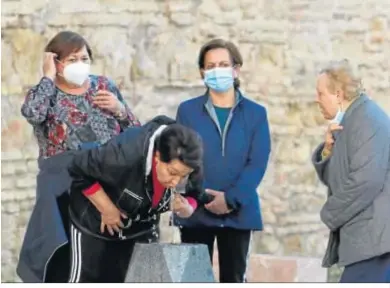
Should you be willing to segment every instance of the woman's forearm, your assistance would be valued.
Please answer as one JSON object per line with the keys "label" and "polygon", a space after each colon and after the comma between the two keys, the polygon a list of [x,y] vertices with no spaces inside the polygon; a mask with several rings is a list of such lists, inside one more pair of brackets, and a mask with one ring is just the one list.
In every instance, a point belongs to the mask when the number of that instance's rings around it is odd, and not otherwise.
{"label": "woman's forearm", "polygon": [[94,193],[93,194],[85,195],[89,200],[96,208],[100,213],[104,213],[102,212],[109,210],[107,209],[115,205],[108,196],[105,191],[101,188]]}
{"label": "woman's forearm", "polygon": [[21,108],[21,113],[31,125],[36,125],[40,124],[47,119],[47,113],[50,103],[51,98],[55,95],[56,89],[54,82],[50,79],[46,77],[43,77],[38,85],[31,89],[29,91]]}

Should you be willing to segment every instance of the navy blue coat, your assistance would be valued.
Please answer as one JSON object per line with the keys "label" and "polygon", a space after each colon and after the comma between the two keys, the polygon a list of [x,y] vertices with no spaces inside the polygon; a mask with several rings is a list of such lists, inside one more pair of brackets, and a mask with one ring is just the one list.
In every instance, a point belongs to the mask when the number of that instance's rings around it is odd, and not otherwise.
{"label": "navy blue coat", "polygon": [[[77,151],[69,151],[47,159],[39,160],[39,173],[37,177],[36,200],[26,231],[19,257],[17,268],[17,275],[25,282],[45,282],[50,261],[56,253],[62,248],[66,250],[68,243],[68,205],[69,199],[68,194],[68,190],[71,184],[71,180],[67,168]],[[67,267],[69,270],[69,255],[64,254],[65,258],[61,260],[63,269],[64,277],[66,277]]]}

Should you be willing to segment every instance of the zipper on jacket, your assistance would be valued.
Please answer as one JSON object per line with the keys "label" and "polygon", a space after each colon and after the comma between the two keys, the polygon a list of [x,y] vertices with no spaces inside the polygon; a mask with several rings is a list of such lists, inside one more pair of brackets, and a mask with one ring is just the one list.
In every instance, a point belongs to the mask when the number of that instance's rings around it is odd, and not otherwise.
{"label": "zipper on jacket", "polygon": [[223,131],[222,131],[216,114],[215,109],[212,105],[210,99],[209,101],[205,103],[205,107],[209,115],[214,123],[217,127],[219,134],[221,138],[221,152],[223,157],[225,157],[226,140],[227,132],[230,126],[231,120],[232,122],[233,114],[235,109],[241,101],[241,99],[239,99],[231,109]]}
{"label": "zipper on jacket", "polygon": [[124,193],[134,198],[139,201],[142,201],[143,199],[144,198],[134,193],[126,188],[123,190],[123,194]]}
{"label": "zipper on jacket", "polygon": [[167,203],[171,200],[173,192],[172,193],[172,189],[169,189],[169,192],[167,191],[163,192],[165,193],[170,193],[170,194],[167,200],[166,199],[158,210],[157,208],[157,212],[164,208]]}
{"label": "zipper on jacket", "polygon": [[226,137],[228,129],[230,125],[230,123],[232,119],[233,113],[233,109],[234,111],[235,105],[231,110],[230,112],[224,128],[222,136],[222,154],[223,158],[225,155],[225,151]]}
{"label": "zipper on jacket", "polygon": [[148,185],[147,187],[148,181],[148,176],[149,175],[145,176],[145,191],[148,198],[152,203],[152,200],[148,190]]}
{"label": "zipper on jacket", "polygon": [[[148,155],[147,154],[148,141],[150,141],[150,138],[152,134],[152,132],[148,132],[145,138],[143,148],[144,158],[145,156],[146,161],[144,161],[143,166],[143,171],[145,174],[146,167],[146,163]],[[148,175],[145,175],[145,179],[144,177],[145,183],[145,191],[147,196],[150,201],[152,201],[151,195],[149,194],[148,187]],[[146,151],[146,156],[145,154]]]}

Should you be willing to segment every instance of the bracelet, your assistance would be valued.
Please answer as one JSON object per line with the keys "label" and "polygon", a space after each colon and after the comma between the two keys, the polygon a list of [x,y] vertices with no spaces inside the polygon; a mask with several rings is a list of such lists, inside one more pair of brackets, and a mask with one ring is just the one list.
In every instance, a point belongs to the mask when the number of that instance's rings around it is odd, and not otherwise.
{"label": "bracelet", "polygon": [[114,113],[114,117],[119,118],[117,119],[123,120],[125,117],[125,113],[122,112],[123,108],[124,108],[122,104],[119,104],[119,106],[120,106],[118,111]]}
{"label": "bracelet", "polygon": [[114,115],[116,118],[120,118],[122,116],[122,112],[120,111],[116,112],[115,111]]}

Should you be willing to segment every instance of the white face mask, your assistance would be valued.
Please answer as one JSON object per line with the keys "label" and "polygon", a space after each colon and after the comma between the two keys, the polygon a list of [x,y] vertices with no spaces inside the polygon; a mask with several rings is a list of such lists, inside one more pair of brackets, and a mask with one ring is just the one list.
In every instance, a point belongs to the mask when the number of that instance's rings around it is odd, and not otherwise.
{"label": "white face mask", "polygon": [[90,71],[90,65],[82,62],[75,62],[77,63],[73,63],[66,66],[65,67],[63,71],[63,76],[67,82],[80,86],[86,81],[89,75]]}

